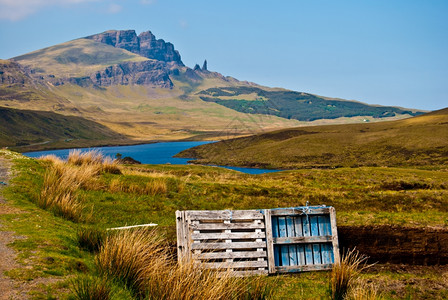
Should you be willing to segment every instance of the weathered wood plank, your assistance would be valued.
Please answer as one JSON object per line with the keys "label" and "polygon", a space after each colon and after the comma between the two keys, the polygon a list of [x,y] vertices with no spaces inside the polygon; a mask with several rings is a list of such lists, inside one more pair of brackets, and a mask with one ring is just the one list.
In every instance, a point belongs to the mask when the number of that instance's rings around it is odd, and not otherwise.
{"label": "weathered wood plank", "polygon": [[251,276],[262,275],[266,275],[268,274],[268,270],[264,269],[265,270],[252,270],[238,271],[234,271],[233,270],[232,275],[238,277]]}
{"label": "weathered wood plank", "polygon": [[332,268],[332,264],[321,264],[319,265],[310,265],[290,266],[280,266],[275,268],[277,272],[281,273],[298,272],[310,271],[325,270],[329,270]]}
{"label": "weathered wood plank", "polygon": [[265,225],[261,222],[257,223],[252,222],[250,223],[211,223],[193,224],[191,225],[193,230],[223,230],[230,229],[228,230],[243,229],[264,229]]}
{"label": "weathered wood plank", "polygon": [[198,257],[197,255],[197,259],[226,259],[245,258],[254,258],[267,257],[267,252],[265,251],[252,251],[238,252],[232,251],[234,252],[219,252],[201,253]]}
{"label": "weathered wood plank", "polygon": [[245,249],[262,248],[266,248],[266,243],[264,242],[239,242],[227,243],[221,242],[223,243],[204,243],[192,244],[191,247],[192,250],[199,249],[207,250],[220,249]]}
{"label": "weathered wood plank", "polygon": [[273,238],[273,243],[276,244],[287,244],[306,243],[321,243],[332,242],[333,238],[332,236],[309,236],[307,237],[281,237]]}
{"label": "weathered wood plank", "polygon": [[314,264],[322,264],[321,249],[320,244],[312,244],[313,248],[313,258]]}
{"label": "weathered wood plank", "polygon": [[319,236],[318,223],[318,216],[310,216],[309,218],[310,222],[311,232],[311,236]]}
{"label": "weathered wood plank", "polygon": [[252,268],[267,267],[267,261],[233,261],[235,262],[225,263],[227,262],[221,263],[212,263],[204,262],[200,264],[205,268],[221,269],[230,268],[235,268],[233,269],[242,268]]}
{"label": "weathered wood plank", "polygon": [[264,212],[265,216],[266,236],[267,254],[268,260],[268,267],[269,273],[274,273],[275,271],[275,266],[276,264],[274,255],[275,257],[273,242],[273,232],[272,223],[271,210],[265,210]]}
{"label": "weathered wood plank", "polygon": [[339,246],[338,242],[338,238],[336,220],[336,214],[335,209],[336,208],[332,207],[330,209],[330,215],[331,231],[333,238],[332,242],[333,248],[333,259],[334,263],[336,263],[340,262]]}
{"label": "weathered wood plank", "polygon": [[302,221],[302,217],[300,216],[295,216],[294,219],[294,226],[295,236],[300,237],[298,236],[303,236]]}
{"label": "weathered wood plank", "polygon": [[290,265],[289,260],[289,247],[284,245],[282,246],[280,246],[280,251],[281,265],[285,266],[289,266]]}
{"label": "weathered wood plank", "polygon": [[286,218],[284,217],[278,217],[278,227],[279,237],[285,237],[287,236],[286,229]]}
{"label": "weathered wood plank", "polygon": [[274,216],[298,215],[304,214],[309,215],[324,214],[328,214],[331,208],[327,207],[308,207],[308,209],[305,207],[298,207],[296,208],[284,208],[272,209],[271,211],[271,215]]}
{"label": "weathered wood plank", "polygon": [[192,220],[254,220],[258,219],[262,220],[265,218],[261,212],[254,210],[224,210],[222,211],[186,211],[187,216]]}
{"label": "weathered wood plank", "polygon": [[176,211],[176,216],[177,244],[177,250],[178,262],[181,263],[184,259],[184,254],[185,256],[184,249],[184,244],[183,227],[184,223],[182,217],[182,212],[180,211]]}
{"label": "weathered wood plank", "polygon": [[311,231],[309,219],[309,216],[304,216],[302,217],[303,231],[303,235],[305,236],[309,236],[311,235]]}
{"label": "weathered wood plank", "polygon": [[305,256],[306,265],[312,265],[314,264],[313,259],[312,244],[307,244],[304,246]]}
{"label": "weathered wood plank", "polygon": [[194,232],[191,236],[192,239],[196,241],[197,240],[208,240],[235,239],[250,239],[265,238],[265,235],[266,236],[264,232],[247,232],[249,233],[243,232],[239,232],[233,233],[235,232],[227,233],[228,232],[220,233],[198,233]]}

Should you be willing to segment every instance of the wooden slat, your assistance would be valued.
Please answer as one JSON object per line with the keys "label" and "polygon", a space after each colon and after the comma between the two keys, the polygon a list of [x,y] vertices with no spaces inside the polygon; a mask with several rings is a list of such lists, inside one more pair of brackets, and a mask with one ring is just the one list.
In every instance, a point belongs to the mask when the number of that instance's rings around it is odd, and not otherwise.
{"label": "wooden slat", "polygon": [[232,230],[239,229],[264,229],[265,225],[264,224],[260,222],[261,223],[250,222],[252,223],[209,223],[193,224],[191,225],[193,230],[223,230],[228,229]]}
{"label": "wooden slat", "polygon": [[233,271],[232,274],[233,275],[237,277],[251,276],[262,275],[266,275],[268,274],[268,270],[264,269],[265,270],[253,270],[237,271]]}
{"label": "wooden slat", "polygon": [[311,234],[311,230],[310,225],[309,218],[308,216],[304,216],[302,217],[303,231],[303,235],[306,236],[310,236]]}
{"label": "wooden slat", "polygon": [[284,217],[278,217],[278,227],[279,237],[285,237],[287,236],[286,229],[286,218]]}
{"label": "wooden slat", "polygon": [[295,216],[294,218],[295,236],[300,237],[298,236],[303,236],[302,221],[302,217],[300,216]]}
{"label": "wooden slat", "polygon": [[265,233],[263,232],[247,232],[249,233],[243,232],[244,233],[238,232],[234,233],[234,232],[229,233],[223,232],[225,233],[193,233],[190,238],[196,241],[197,240],[208,240],[235,239],[250,239],[265,238]]}
{"label": "wooden slat", "polygon": [[313,258],[314,264],[322,264],[322,262],[321,249],[320,244],[312,244],[313,248]]}
{"label": "wooden slat", "polygon": [[325,270],[329,270],[332,268],[332,264],[319,264],[317,265],[289,266],[283,266],[277,267],[275,268],[277,272],[281,273],[298,272],[310,271]]}
{"label": "wooden slat", "polygon": [[178,262],[181,263],[184,259],[184,254],[185,256],[184,249],[185,251],[184,246],[185,240],[183,234],[183,228],[184,222],[182,216],[182,212],[180,211],[176,211],[176,215],[177,243],[177,248]]}
{"label": "wooden slat", "polygon": [[309,218],[310,222],[311,232],[311,236],[319,236],[318,223],[318,216],[310,216]]}
{"label": "wooden slat", "polygon": [[314,208],[310,206],[308,211],[305,207],[299,207],[297,208],[286,208],[272,209],[271,211],[271,215],[276,216],[297,215],[306,214],[306,215],[327,214],[330,212],[330,207],[318,207]]}
{"label": "wooden slat", "polygon": [[314,264],[313,259],[312,244],[306,244],[304,247],[305,257],[306,265],[312,265]]}
{"label": "wooden slat", "polygon": [[262,248],[266,248],[266,243],[264,242],[240,242],[226,243],[222,242],[224,243],[204,243],[192,244],[191,247],[192,250],[199,249],[207,250],[220,249],[243,249]]}
{"label": "wooden slat", "polygon": [[332,236],[309,236],[307,237],[283,237],[273,238],[273,243],[276,244],[287,244],[306,243],[325,243],[332,242],[333,238]]}
{"label": "wooden slat", "polygon": [[272,219],[271,214],[271,210],[265,210],[264,212],[265,218],[266,234],[266,238],[267,252],[269,273],[274,273],[275,271],[275,267],[276,263],[275,262],[273,240]]}
{"label": "wooden slat", "polygon": [[186,211],[188,217],[192,220],[254,220],[258,219],[262,220],[265,218],[261,212],[254,210],[236,210],[232,211],[228,210],[224,210],[222,211]]}
{"label": "wooden slat", "polygon": [[333,240],[332,242],[333,246],[333,257],[334,263],[336,263],[340,262],[340,256],[339,251],[338,238],[336,220],[336,214],[335,209],[336,208],[332,207],[330,209],[330,217],[331,229]]}
{"label": "wooden slat", "polygon": [[200,264],[205,268],[221,269],[228,268],[252,268],[267,267],[267,261],[236,261],[238,262],[224,263],[210,263],[204,262]]}
{"label": "wooden slat", "polygon": [[265,251],[255,251],[237,252],[233,251],[235,252],[218,252],[202,253],[196,258],[199,259],[226,259],[245,258],[254,258],[267,257],[267,252]]}

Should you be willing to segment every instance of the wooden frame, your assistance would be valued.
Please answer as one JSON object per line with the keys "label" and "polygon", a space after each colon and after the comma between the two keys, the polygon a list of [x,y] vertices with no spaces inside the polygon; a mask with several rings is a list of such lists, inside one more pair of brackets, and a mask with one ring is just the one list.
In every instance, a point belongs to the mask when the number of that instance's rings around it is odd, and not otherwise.
{"label": "wooden frame", "polygon": [[334,207],[316,206],[259,210],[251,210],[191,211],[176,211],[177,241],[178,259],[179,263],[194,260],[206,268],[221,269],[230,269],[238,276],[294,272],[331,269],[333,263],[339,261],[339,252],[335,211]]}

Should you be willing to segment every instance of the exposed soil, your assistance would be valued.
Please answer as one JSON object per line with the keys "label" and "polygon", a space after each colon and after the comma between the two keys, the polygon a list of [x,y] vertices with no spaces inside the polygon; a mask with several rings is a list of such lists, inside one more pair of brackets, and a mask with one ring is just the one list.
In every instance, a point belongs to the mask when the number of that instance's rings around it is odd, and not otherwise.
{"label": "exposed soil", "polygon": [[440,228],[409,228],[383,225],[381,226],[359,226],[355,227],[349,226],[338,226],[339,243],[341,251],[356,248],[363,254],[369,256],[369,262],[417,265],[448,265],[448,229]]}

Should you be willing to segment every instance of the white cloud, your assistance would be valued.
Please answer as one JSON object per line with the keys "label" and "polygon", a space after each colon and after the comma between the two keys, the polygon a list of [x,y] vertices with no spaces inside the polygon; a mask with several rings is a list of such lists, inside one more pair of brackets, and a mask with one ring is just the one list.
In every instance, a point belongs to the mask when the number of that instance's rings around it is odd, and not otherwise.
{"label": "white cloud", "polygon": [[123,8],[123,7],[117,4],[113,3],[114,4],[110,4],[107,10],[107,12],[111,14],[115,14],[121,12]]}
{"label": "white cloud", "polygon": [[36,12],[42,8],[47,6],[60,5],[66,5],[77,4],[85,2],[91,2],[99,0],[0,0],[0,19],[5,19],[15,21],[22,19]]}

